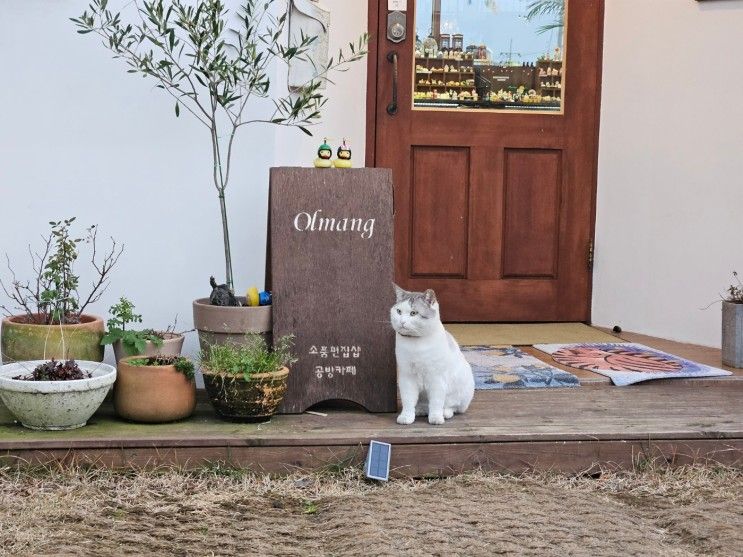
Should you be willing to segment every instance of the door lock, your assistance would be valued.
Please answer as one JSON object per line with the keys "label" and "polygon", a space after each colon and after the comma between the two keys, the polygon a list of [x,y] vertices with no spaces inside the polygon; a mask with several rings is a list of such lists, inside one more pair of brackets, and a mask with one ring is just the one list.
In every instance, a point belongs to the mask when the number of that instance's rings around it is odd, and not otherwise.
{"label": "door lock", "polygon": [[399,11],[393,11],[388,14],[387,19],[387,37],[389,41],[396,43],[403,42],[406,38],[406,15]]}

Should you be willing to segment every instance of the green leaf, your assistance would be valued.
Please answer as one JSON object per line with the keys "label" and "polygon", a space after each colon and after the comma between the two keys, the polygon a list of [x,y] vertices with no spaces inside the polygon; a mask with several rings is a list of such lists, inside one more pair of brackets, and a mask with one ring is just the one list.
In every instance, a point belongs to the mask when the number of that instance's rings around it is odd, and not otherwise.
{"label": "green leaf", "polygon": [[134,341],[134,346],[138,354],[140,354],[144,353],[146,349],[147,343],[144,339],[140,338],[135,338]]}
{"label": "green leaf", "polygon": [[100,341],[100,345],[104,345],[103,346],[112,344],[121,338],[120,335],[113,331],[110,331],[104,335]]}
{"label": "green leaf", "polygon": [[179,103],[180,102],[176,101],[175,106],[175,113],[176,117],[179,117],[180,113]]}

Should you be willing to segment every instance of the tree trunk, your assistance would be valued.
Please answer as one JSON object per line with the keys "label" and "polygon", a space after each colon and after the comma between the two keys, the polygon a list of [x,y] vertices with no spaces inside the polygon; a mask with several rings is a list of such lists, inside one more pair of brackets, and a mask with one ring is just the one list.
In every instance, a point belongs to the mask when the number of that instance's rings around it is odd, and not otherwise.
{"label": "tree trunk", "polygon": [[234,292],[231,253],[227,214],[224,191],[220,191],[219,196],[220,207],[222,222],[223,240],[224,242],[226,274],[226,283],[229,289]]}

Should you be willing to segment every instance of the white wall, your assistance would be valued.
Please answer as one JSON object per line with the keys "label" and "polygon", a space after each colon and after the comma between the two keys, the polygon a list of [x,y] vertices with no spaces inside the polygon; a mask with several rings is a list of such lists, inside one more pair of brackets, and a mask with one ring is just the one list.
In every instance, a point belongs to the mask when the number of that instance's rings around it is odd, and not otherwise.
{"label": "white wall", "polygon": [[[328,138],[329,144],[336,149],[345,138],[353,154],[352,158],[356,166],[364,166],[365,157],[367,60],[365,59],[348,66],[347,71],[336,72],[331,76],[333,83],[328,85],[326,92],[329,100],[324,109],[322,123],[312,129],[314,138],[293,129],[281,128],[276,131],[276,166],[309,166],[316,156],[318,147],[324,137]],[[335,57],[341,47],[348,53],[348,42],[356,43],[361,34],[367,32],[368,6],[366,0],[321,0],[321,4],[331,11],[330,38],[330,54]]]}
{"label": "white wall", "polygon": [[[109,306],[124,294],[136,303],[147,327],[163,328],[178,314],[179,330],[192,328],[191,300],[209,294],[208,276],[224,277],[222,241],[217,199],[211,181],[211,158],[208,131],[183,112],[176,119],[172,100],[147,80],[127,74],[121,61],[115,61],[92,35],[78,35],[68,18],[80,15],[87,5],[87,0],[0,0],[0,252],[13,260],[20,277],[28,275],[27,244],[37,245],[40,235],[48,231],[47,221],[76,215],[81,225],[100,224],[101,234],[111,235],[127,246],[107,292],[90,312],[105,316]],[[310,164],[321,138],[303,138],[301,131],[263,126],[245,130],[236,143],[236,162],[228,193],[236,289],[242,291],[254,284],[263,287],[265,264],[265,235],[269,166]],[[349,137],[357,164],[363,164],[365,62],[359,62],[349,72],[337,75],[337,85],[330,85],[326,120],[314,130],[317,136]],[[333,50],[357,38],[366,28],[366,3],[323,0],[333,11],[331,46]],[[83,253],[78,266],[84,285],[92,280]],[[192,354],[198,349],[195,333],[188,338],[185,351]],[[285,81],[285,68],[277,72],[277,82]],[[122,0],[111,0],[113,8],[129,3]],[[4,265],[0,265],[0,278],[9,278]],[[228,6],[238,5],[237,0],[228,0]]]}
{"label": "white wall", "polygon": [[593,311],[594,323],[668,338],[716,346],[720,343],[720,304],[701,312],[730,282],[732,269],[743,270],[743,251],[739,245],[743,232],[743,105],[738,98],[743,90],[743,68],[740,61],[743,24],[743,1],[641,0],[608,0],[606,6]]}
{"label": "white wall", "polygon": [[[178,313],[181,327],[191,327],[191,299],[208,293],[207,276],[223,274],[218,208],[211,184],[207,133],[184,115],[176,120],[170,100],[144,80],[130,76],[89,36],[78,36],[67,18],[82,13],[87,0],[0,0],[0,217],[3,222],[0,249],[24,267],[26,243],[35,241],[50,219],[76,215],[82,223],[99,223],[104,231],[125,243],[127,250],[104,298],[93,310],[100,315],[122,294],[128,295],[145,315],[145,326],[162,327]],[[741,237],[743,104],[737,98],[743,89],[743,72],[737,71],[743,22],[743,0],[697,2],[690,0],[607,0],[606,16],[593,315],[597,324],[712,345],[719,345],[719,308],[700,311],[727,283],[731,269],[743,270],[743,255],[736,241]],[[350,140],[358,166],[364,159],[366,65],[360,62],[331,85],[324,121],[309,139],[296,130],[265,127],[249,130],[239,139],[235,175],[229,194],[237,289],[263,284],[268,167],[275,165],[308,165],[322,136]],[[331,50],[355,39],[367,26],[366,1],[322,0],[332,9]],[[193,335],[186,347],[192,354],[196,345]]]}

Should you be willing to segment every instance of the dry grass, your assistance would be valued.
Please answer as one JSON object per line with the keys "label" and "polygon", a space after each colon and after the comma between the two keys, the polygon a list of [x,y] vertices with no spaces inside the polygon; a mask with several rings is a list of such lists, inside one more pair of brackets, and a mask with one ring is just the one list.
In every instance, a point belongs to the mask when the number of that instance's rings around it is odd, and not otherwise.
{"label": "dry grass", "polygon": [[228,468],[215,467],[189,472],[172,469],[118,472],[103,469],[35,468],[0,468],[0,555],[111,555],[138,554],[157,555],[492,555],[501,554],[566,555],[740,555],[743,547],[743,470],[719,467],[662,468],[650,466],[634,472],[603,470],[600,474],[573,477],[545,474],[514,476],[479,472],[445,479],[394,481],[385,484],[367,483],[355,468],[332,474],[297,474],[282,478],[270,478]]}

